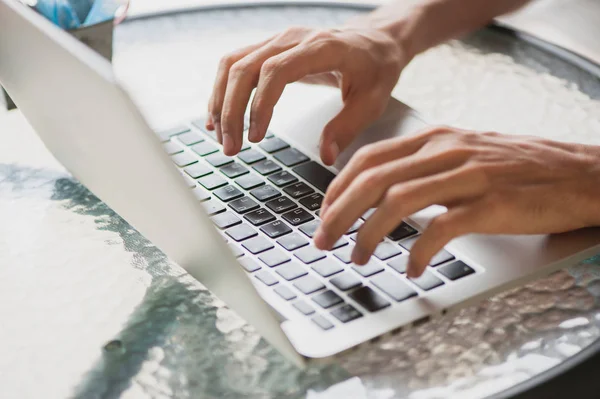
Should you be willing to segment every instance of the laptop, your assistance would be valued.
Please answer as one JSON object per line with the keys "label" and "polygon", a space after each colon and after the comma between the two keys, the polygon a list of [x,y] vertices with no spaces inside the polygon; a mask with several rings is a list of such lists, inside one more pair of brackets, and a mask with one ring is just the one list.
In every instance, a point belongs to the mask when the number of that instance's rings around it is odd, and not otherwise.
{"label": "laptop", "polygon": [[384,115],[343,152],[334,168],[326,168],[317,160],[320,129],[342,106],[339,96],[313,101],[313,108],[303,113],[306,103],[296,105],[295,112],[284,114],[290,121],[285,128],[277,129],[259,144],[247,144],[236,157],[225,157],[213,133],[206,131],[202,119],[190,120],[166,130],[154,131],[114,77],[110,64],[91,50],[15,0],[0,0],[0,81],[51,152],[83,184],[242,317],[286,357],[300,366],[313,361],[325,361],[382,335],[447,312],[584,259],[600,252],[600,231],[594,228],[559,235],[503,236],[468,235],[455,240],[437,254],[423,276],[414,280],[406,279],[405,267],[413,242],[433,218],[446,210],[435,205],[413,215],[386,237],[367,266],[354,266],[349,258],[360,219],[328,253],[317,250],[310,241],[319,222],[319,206],[329,183],[359,147],[375,140],[415,133],[427,125],[417,113],[393,99]]}

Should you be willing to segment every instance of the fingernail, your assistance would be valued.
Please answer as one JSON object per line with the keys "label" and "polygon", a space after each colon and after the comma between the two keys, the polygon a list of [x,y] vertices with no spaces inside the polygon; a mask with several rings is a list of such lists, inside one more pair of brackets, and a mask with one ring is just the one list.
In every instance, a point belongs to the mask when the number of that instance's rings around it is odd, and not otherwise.
{"label": "fingernail", "polygon": [[328,204],[323,203],[320,212],[320,216],[322,220],[325,216],[327,210],[329,206]]}
{"label": "fingernail", "polygon": [[222,139],[223,143],[224,153],[227,155],[231,155],[234,151],[234,143],[231,136],[227,133],[223,133]]}
{"label": "fingernail", "polygon": [[363,265],[367,263],[370,257],[370,256],[364,249],[357,245],[354,249],[351,256],[352,262],[359,265]]}
{"label": "fingernail", "polygon": [[313,241],[315,245],[318,249],[326,249],[327,239],[324,233],[320,227],[318,227],[313,237]]}
{"label": "fingernail", "polygon": [[223,144],[222,134],[220,122],[216,122],[216,120],[214,124],[216,135],[217,133],[217,138],[220,144]]}
{"label": "fingernail", "polygon": [[256,123],[251,121],[250,123],[248,135],[248,140],[255,143],[256,142],[259,140],[259,134],[257,128],[258,130]]}
{"label": "fingernail", "polygon": [[337,142],[333,141],[330,146],[330,149],[333,161],[332,163],[335,162],[335,161],[339,155],[340,150],[338,145]]}

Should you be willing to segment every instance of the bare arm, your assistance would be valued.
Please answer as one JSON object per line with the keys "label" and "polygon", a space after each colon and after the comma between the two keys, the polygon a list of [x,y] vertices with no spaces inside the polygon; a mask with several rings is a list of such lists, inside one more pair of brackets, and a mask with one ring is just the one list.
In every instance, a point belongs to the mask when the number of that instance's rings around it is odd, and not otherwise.
{"label": "bare arm", "polygon": [[451,39],[480,28],[491,22],[494,18],[514,11],[530,2],[530,0],[399,0],[377,9],[365,17],[358,19],[356,23],[365,23],[387,32],[405,47],[409,55],[413,56],[447,40]]}

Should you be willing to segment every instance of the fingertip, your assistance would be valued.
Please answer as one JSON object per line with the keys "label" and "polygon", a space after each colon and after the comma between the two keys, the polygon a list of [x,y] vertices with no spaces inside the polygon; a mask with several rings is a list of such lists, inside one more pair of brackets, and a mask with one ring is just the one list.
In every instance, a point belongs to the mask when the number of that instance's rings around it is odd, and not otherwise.
{"label": "fingertip", "polygon": [[425,268],[423,265],[423,267],[410,257],[409,260],[407,267],[407,272],[406,274],[408,278],[412,278],[412,279],[420,277],[423,273]]}
{"label": "fingertip", "polygon": [[352,262],[358,265],[364,265],[369,262],[370,257],[370,253],[359,245],[360,244],[357,244],[354,249],[351,255],[351,258]]}
{"label": "fingertip", "polygon": [[223,151],[225,155],[230,156],[231,156],[235,155],[235,143],[233,139],[230,134],[226,133],[225,132],[222,136]]}

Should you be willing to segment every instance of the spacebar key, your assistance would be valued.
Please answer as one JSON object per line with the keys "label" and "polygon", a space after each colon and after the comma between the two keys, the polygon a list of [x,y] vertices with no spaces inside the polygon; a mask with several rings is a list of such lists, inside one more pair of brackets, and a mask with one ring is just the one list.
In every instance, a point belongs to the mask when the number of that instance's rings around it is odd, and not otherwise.
{"label": "spacebar key", "polygon": [[311,184],[323,192],[326,192],[327,188],[331,182],[335,177],[333,173],[324,167],[313,161],[300,165],[292,169],[294,172],[303,178]]}

